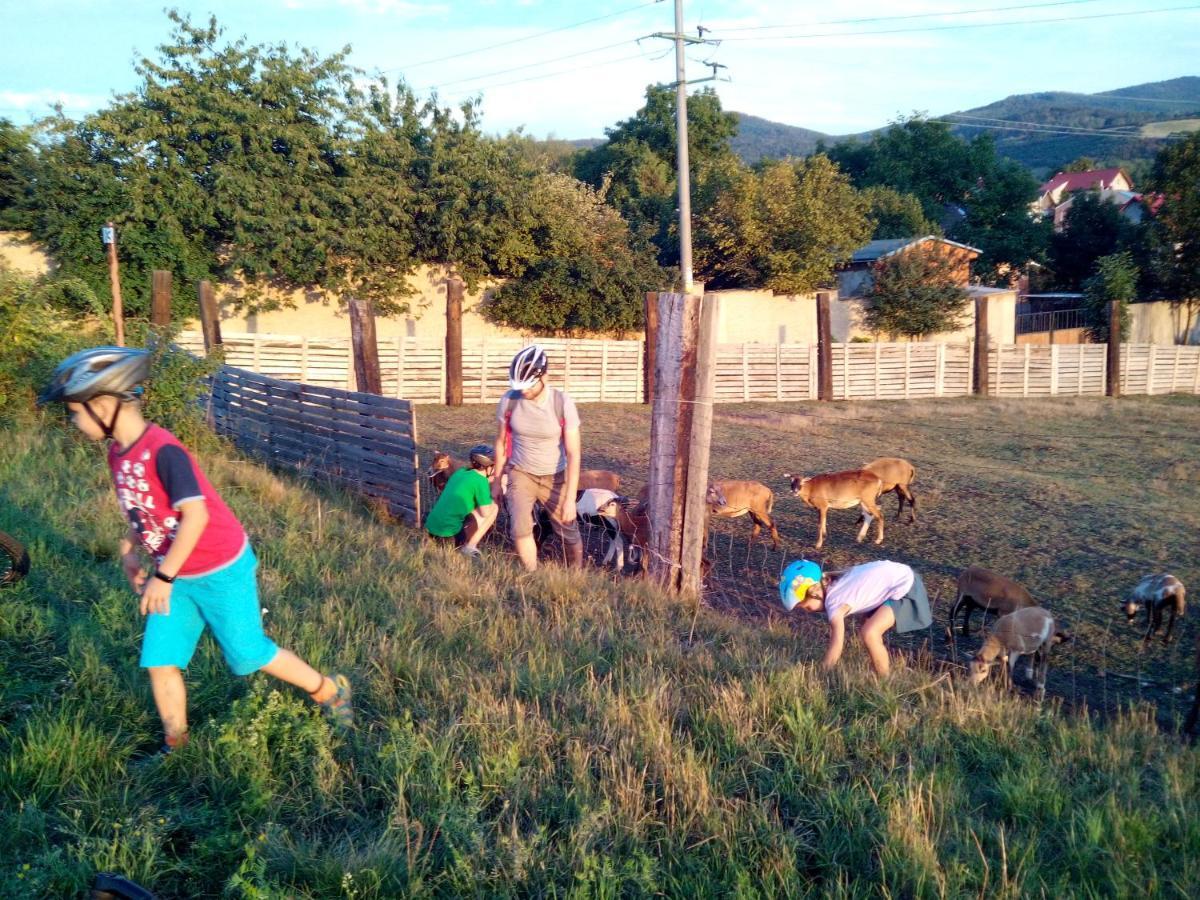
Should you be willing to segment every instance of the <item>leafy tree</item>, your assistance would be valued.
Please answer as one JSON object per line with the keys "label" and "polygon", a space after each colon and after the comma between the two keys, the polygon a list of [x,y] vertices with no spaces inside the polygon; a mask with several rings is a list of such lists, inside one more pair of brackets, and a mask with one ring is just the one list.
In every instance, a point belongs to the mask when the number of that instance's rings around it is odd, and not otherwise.
{"label": "leafy tree", "polygon": [[[606,131],[607,142],[578,155],[574,175],[598,189],[607,184],[606,199],[629,221],[637,238],[653,242],[662,266],[678,265],[676,150],[677,139],[675,90],[658,84],[647,88],[645,105],[635,115]],[[728,143],[737,130],[737,116],[723,112],[718,95],[708,87],[688,98],[689,171],[694,186],[710,166],[723,164],[734,157]]]}
{"label": "leafy tree", "polygon": [[1057,288],[1071,292],[1082,290],[1084,282],[1092,275],[1099,259],[1130,248],[1135,239],[1133,224],[1123,217],[1118,207],[1090,192],[1078,192],[1072,196],[1071,206],[1066,215],[1062,231],[1054,234],[1050,238],[1048,260]]}
{"label": "leafy tree", "polygon": [[6,119],[0,118],[0,229],[25,229],[28,225],[30,198],[35,176],[36,158],[31,148],[29,136],[26,130],[18,128]]}
{"label": "leafy tree", "polygon": [[888,187],[875,185],[867,188],[863,192],[868,204],[868,217],[875,224],[871,239],[889,239],[929,235],[941,235],[942,231],[940,225],[926,217],[920,201],[915,195],[901,193]]}
{"label": "leafy tree", "polygon": [[642,326],[644,292],[662,287],[665,274],[658,266],[650,247],[634,248],[626,221],[594,189],[566,174],[542,173],[531,182],[530,205],[536,224],[529,235],[538,252],[520,278],[502,285],[484,306],[484,314],[493,321],[523,329],[561,333],[588,331],[626,331]]}
{"label": "leafy tree", "polygon": [[868,143],[850,141],[837,144],[829,154],[849,174],[857,188],[881,186],[919,197],[926,219],[946,223],[948,237],[979,247],[984,253],[975,265],[976,274],[993,276],[1000,267],[1018,267],[1043,257],[1047,230],[1029,220],[1028,207],[1036,195],[1037,183],[1020,164],[998,158],[992,136],[983,133],[966,142],[952,133],[949,126],[915,116],[874,135]]}
{"label": "leafy tree", "polygon": [[807,159],[770,162],[754,173],[727,162],[707,182],[701,196],[703,204],[697,218],[696,271],[713,287],[769,287],[780,293],[803,293],[831,282],[835,266],[849,259],[854,249],[866,242],[871,233],[867,199],[851,187],[849,180],[827,156],[817,155]]}
{"label": "leafy tree", "polygon": [[874,282],[868,294],[864,314],[866,322],[873,331],[913,337],[955,330],[963,326],[968,296],[966,290],[960,286],[959,263],[948,255],[928,245],[920,245],[882,259],[874,266]]}
{"label": "leafy tree", "polygon": [[1111,301],[1118,301],[1121,339],[1126,340],[1129,334],[1132,317],[1127,305],[1137,296],[1139,272],[1131,253],[1124,251],[1100,258],[1096,263],[1094,273],[1084,284],[1084,317],[1087,334],[1093,342],[1107,343],[1111,326],[1110,305]]}
{"label": "leafy tree", "polygon": [[1164,202],[1151,228],[1154,240],[1155,264],[1166,295],[1186,308],[1189,322],[1200,309],[1200,131],[1186,139],[1167,146],[1156,158],[1152,180],[1153,187],[1164,196]]}
{"label": "leafy tree", "polygon": [[1066,173],[1081,173],[1096,170],[1100,167],[1096,160],[1087,156],[1082,156],[1077,158],[1063,167],[1062,171]]}
{"label": "leafy tree", "polygon": [[1011,160],[995,159],[989,164],[987,174],[981,176],[969,191],[964,204],[967,215],[950,231],[954,239],[981,249],[981,255],[973,264],[973,273],[994,282],[1002,279],[1004,273],[1020,268],[1030,261],[1043,263],[1052,230],[1051,222],[1032,218],[1029,208],[1037,193],[1037,183],[1023,166]]}

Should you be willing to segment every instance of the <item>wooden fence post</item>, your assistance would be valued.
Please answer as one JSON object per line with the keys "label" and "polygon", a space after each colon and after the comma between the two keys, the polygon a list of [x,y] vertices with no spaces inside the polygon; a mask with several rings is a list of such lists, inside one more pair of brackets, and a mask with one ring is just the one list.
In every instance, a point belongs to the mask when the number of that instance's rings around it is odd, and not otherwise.
{"label": "wooden fence post", "polygon": [[461,406],[463,402],[462,329],[462,304],[464,289],[463,281],[456,277],[450,277],[446,284],[446,330],[445,341],[446,363],[446,390],[445,403],[449,406]]}
{"label": "wooden fence post", "polygon": [[643,371],[644,403],[651,403],[654,399],[658,320],[658,292],[646,292],[644,300],[645,339],[644,344]]}
{"label": "wooden fence post", "polygon": [[357,387],[359,391],[382,395],[381,377],[373,307],[369,301],[350,299],[349,304],[351,327],[352,350]]}
{"label": "wooden fence post", "polygon": [[832,344],[830,303],[834,292],[826,291],[818,291],[816,295],[817,301],[818,361],[818,399],[825,401],[833,400]]}
{"label": "wooden fence post", "polygon": [[222,345],[222,340],[220,326],[220,310],[215,298],[211,282],[207,280],[201,280],[198,286],[198,295],[203,336],[206,353],[216,346]]}
{"label": "wooden fence post", "polygon": [[679,587],[682,561],[683,516],[689,458],[688,446],[694,409],[695,374],[700,302],[699,297],[662,292],[657,298],[658,312],[648,485],[649,514],[651,535],[649,569],[651,577],[663,586],[675,588]]}
{"label": "wooden fence post", "polygon": [[152,300],[151,323],[155,326],[164,327],[170,325],[170,312],[172,289],[172,273],[164,270],[154,270],[152,274]]}
{"label": "wooden fence post", "polygon": [[708,518],[707,495],[715,381],[715,363],[718,297],[706,295],[699,299],[700,309],[692,398],[692,418],[688,450],[686,493],[683,514],[680,585],[682,592],[698,595],[701,587],[701,572]]}
{"label": "wooden fence post", "polygon": [[1121,376],[1120,305],[1119,301],[1111,301],[1109,305],[1109,324],[1106,385],[1106,395],[1110,397],[1119,397],[1121,393]]}
{"label": "wooden fence post", "polygon": [[986,297],[977,297],[975,303],[975,341],[974,372],[974,389],[975,393],[986,396],[989,392],[989,367],[988,362],[989,346],[988,323],[988,307]]}
{"label": "wooden fence post", "polygon": [[106,247],[112,302],[112,314],[116,344],[121,347],[125,345],[123,305],[120,281],[116,231],[114,223],[109,220],[102,229],[102,239]]}

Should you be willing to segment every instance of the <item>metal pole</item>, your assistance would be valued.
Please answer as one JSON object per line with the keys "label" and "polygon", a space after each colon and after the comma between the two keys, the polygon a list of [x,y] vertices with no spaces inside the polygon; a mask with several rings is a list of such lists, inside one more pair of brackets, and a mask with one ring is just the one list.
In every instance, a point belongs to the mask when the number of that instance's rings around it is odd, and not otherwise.
{"label": "metal pole", "polygon": [[693,284],[690,208],[690,168],[688,146],[687,107],[687,87],[685,65],[685,45],[683,31],[683,0],[675,0],[675,21],[674,36],[676,64],[677,118],[677,160],[679,195],[680,266],[683,293],[691,293]]}

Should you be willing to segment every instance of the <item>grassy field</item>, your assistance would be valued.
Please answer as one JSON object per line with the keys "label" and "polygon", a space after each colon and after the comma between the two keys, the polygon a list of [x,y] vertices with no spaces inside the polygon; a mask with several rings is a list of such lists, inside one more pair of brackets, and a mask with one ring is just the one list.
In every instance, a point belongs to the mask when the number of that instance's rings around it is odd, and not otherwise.
{"label": "grassy field", "polygon": [[1143,137],[1165,137],[1172,134],[1189,132],[1200,129],[1200,119],[1193,118],[1191,119],[1180,119],[1149,123],[1142,126],[1140,132]]}
{"label": "grassy field", "polygon": [[[721,609],[693,608],[635,581],[547,568],[524,576],[500,553],[479,568],[375,517],[365,505],[219,453],[203,461],[255,539],[267,625],[276,638],[322,666],[352,673],[362,725],[349,739],[336,736],[303,698],[259,676],[235,680],[207,641],[189,671],[194,741],[157,765],[138,762],[159,740],[147,686],[135,663],[141,622],[113,558],[120,525],[98,448],[73,439],[46,418],[0,434],[0,527],[27,541],[37,567],[26,583],[0,593],[0,869],[11,896],[79,896],[96,870],[121,870],[167,897],[624,896],[1197,896],[1200,888],[1200,755],[1162,728],[1162,711],[1143,703],[1097,720],[991,690],[967,690],[950,674],[907,663],[883,684],[871,677],[856,643],[841,670],[828,677],[814,668],[816,633],[767,609],[776,557],[764,549],[740,560],[742,523],[729,523]],[[1121,401],[728,407],[718,410],[713,448],[717,474],[778,480],[783,471],[837,469],[886,452],[909,456],[919,467],[920,524],[890,527],[883,550],[852,543],[852,513],[833,514],[825,561],[835,565],[884,555],[917,565],[941,597],[955,569],[973,561],[1023,578],[1078,636],[1058,667],[1145,669],[1163,684],[1184,680],[1183,650],[1133,651],[1134,633],[1113,617],[1120,592],[1143,572],[1166,567],[1193,584],[1200,470],[1193,447],[1200,405],[1189,398]],[[586,463],[620,469],[636,485],[645,474],[646,418],[641,407],[584,407]],[[419,426],[426,444],[461,449],[490,432],[490,409],[420,409]],[[788,556],[807,551],[816,517],[781,494],[777,508]]]}

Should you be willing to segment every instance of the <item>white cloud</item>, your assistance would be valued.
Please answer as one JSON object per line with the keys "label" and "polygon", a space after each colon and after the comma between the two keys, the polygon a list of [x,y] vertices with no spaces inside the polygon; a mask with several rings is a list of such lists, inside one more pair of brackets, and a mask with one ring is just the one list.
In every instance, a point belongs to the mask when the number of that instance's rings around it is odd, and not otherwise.
{"label": "white cloud", "polygon": [[77,112],[89,112],[107,103],[110,97],[99,95],[78,93],[48,88],[31,91],[16,91],[6,90],[0,91],[0,107],[40,114],[45,113],[55,104],[61,104],[68,113]]}

